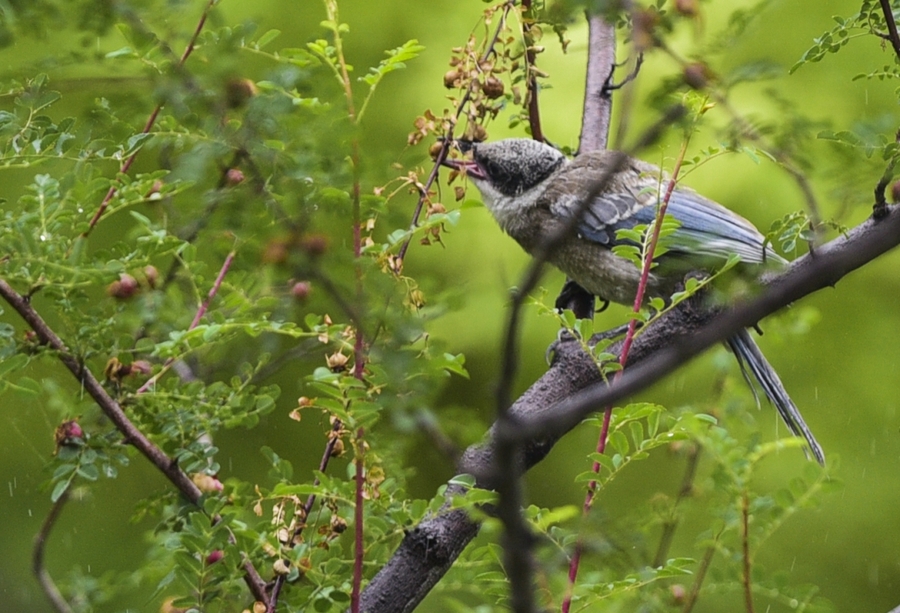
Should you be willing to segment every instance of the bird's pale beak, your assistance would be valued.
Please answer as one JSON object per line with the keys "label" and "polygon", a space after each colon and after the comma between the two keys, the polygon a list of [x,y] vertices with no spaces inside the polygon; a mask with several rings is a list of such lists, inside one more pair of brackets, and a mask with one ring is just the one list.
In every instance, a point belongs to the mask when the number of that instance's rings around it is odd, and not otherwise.
{"label": "bird's pale beak", "polygon": [[473,160],[467,159],[445,159],[441,164],[459,172],[473,178],[480,179],[487,179],[487,177],[483,170],[478,163]]}

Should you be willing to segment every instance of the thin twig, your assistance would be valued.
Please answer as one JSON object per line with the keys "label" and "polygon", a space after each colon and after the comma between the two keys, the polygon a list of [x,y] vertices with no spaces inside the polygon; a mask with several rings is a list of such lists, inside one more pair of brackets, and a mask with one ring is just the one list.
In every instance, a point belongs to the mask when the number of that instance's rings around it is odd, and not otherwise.
{"label": "thin twig", "polygon": [[[364,515],[363,511],[364,463],[364,428],[357,429],[354,447],[354,460],[356,467],[355,480],[354,533],[354,558],[350,609],[352,613],[359,613],[359,608],[364,556]],[[361,309],[365,302],[361,265],[362,245],[361,199],[361,158],[358,138],[354,137],[351,142],[351,152],[350,157],[353,178],[352,189],[352,213],[353,253],[355,261],[356,291],[356,303]],[[339,70],[339,79],[343,86],[346,100],[348,116],[352,124],[359,126],[359,119],[355,111],[352,83],[344,54],[338,12],[336,3],[324,0],[329,19],[337,26],[333,31],[333,38]],[[356,379],[363,381],[366,358],[366,346],[362,327],[358,324],[354,331],[354,363],[352,373]]]}
{"label": "thin twig", "polygon": [[[132,423],[116,400],[112,398],[88,368],[74,355],[68,349],[62,341],[40,316],[32,306],[29,299],[19,294],[4,280],[0,278],[0,296],[22,317],[35,333],[39,342],[55,351],[59,360],[63,363],[116,428],[124,437],[124,442],[133,446],[143,455],[194,505],[198,505],[203,493],[180,468],[176,462],[155,445]],[[250,590],[257,599],[265,601],[266,593],[264,584],[248,560],[244,562],[245,580]]]}
{"label": "thin twig", "polygon": [[[197,327],[208,309],[211,302],[217,294],[225,277],[237,253],[233,250],[227,256],[206,298],[199,307],[191,323],[188,328],[189,331]],[[143,394],[153,387],[159,380],[171,367],[176,361],[176,357],[170,357],[165,362],[161,370],[139,387],[135,394]]]}
{"label": "thin twig", "polygon": [[[218,0],[209,0],[178,63],[176,68],[181,68],[192,52],[209,15]],[[89,223],[88,227],[82,235],[85,239],[92,231],[107,208],[112,199],[119,190],[114,184],[109,190]],[[148,134],[154,125],[163,106],[160,102],[153,110],[147,120],[140,134]],[[140,150],[139,148],[127,158],[120,167],[119,173],[126,173],[134,162]]]}
{"label": "thin twig", "polygon": [[56,521],[69,498],[71,484],[54,503],[44,520],[39,531],[35,536],[32,560],[32,569],[45,594],[58,613],[74,613],[66,600],[61,594],[51,576],[44,566],[44,560],[45,546]]}
{"label": "thin twig", "polygon": [[[699,593],[713,558],[716,552],[716,546],[709,546],[706,551],[695,574],[691,589],[687,597],[681,613],[691,613],[699,597]],[[717,534],[716,540],[719,539]]]}
{"label": "thin twig", "polygon": [[664,522],[659,544],[652,563],[653,568],[658,568],[665,563],[678,523],[676,511],[681,501],[691,495],[701,452],[701,448],[695,444],[691,444],[688,449],[684,475],[675,501],[672,508],[672,516]]}
{"label": "thin twig", "polygon": [[36,334],[40,343],[47,346],[57,352],[57,356],[116,427],[124,436],[127,443],[135,447],[175,485],[178,490],[194,503],[198,502],[202,493],[186,474],[182,472],[175,461],[170,458],[147,438],[138,428],[133,425],[117,402],[111,397],[89,369],[71,352],[31,305],[30,300],[20,295],[4,280],[0,278],[0,294],[6,301],[29,325]]}
{"label": "thin twig", "polygon": [[536,73],[534,69],[536,65],[536,53],[534,49],[534,40],[531,32],[533,17],[526,17],[526,13],[532,12],[532,0],[522,0],[523,18],[523,32],[526,49],[525,57],[526,63],[526,85],[528,93],[528,118],[532,138],[544,143],[545,139],[542,129],[538,98],[539,86]]}
{"label": "thin twig", "polygon": [[358,613],[360,602],[360,592],[362,579],[364,555],[364,539],[363,522],[365,474],[364,469],[365,462],[364,441],[364,429],[360,427],[357,431],[356,451],[354,460],[355,468],[355,479],[354,523],[356,527],[354,534],[354,557],[353,576],[351,596],[351,612]]}
{"label": "thin twig", "polygon": [[[442,164],[448,155],[453,142],[455,125],[461,116],[465,107],[468,103],[475,87],[475,81],[471,81],[457,105],[450,127],[444,136],[433,167],[425,183],[419,190],[420,194],[410,222],[410,228],[413,229],[418,226],[418,221],[431,187],[437,179]],[[487,60],[493,52],[500,35],[505,26],[509,12],[515,5],[515,0],[508,0],[504,6],[500,21],[485,49],[479,59],[479,64]],[[402,245],[397,256],[397,270],[399,271],[412,239],[411,235]]]}
{"label": "thin twig", "polygon": [[[334,455],[335,446],[340,438],[337,434],[341,431],[343,424],[339,419],[335,419],[332,425],[329,436],[318,467],[318,472],[322,473],[326,470],[330,460]],[[304,513],[303,515],[304,521],[300,523],[294,531],[289,542],[293,542],[302,532],[307,525],[306,520],[310,514],[317,498],[315,494],[310,494],[303,506]],[[279,596],[285,580],[285,575],[279,575],[275,580],[268,603],[269,610],[274,612],[278,601]],[[321,483],[317,476],[313,482],[313,486],[317,486]]]}
{"label": "thin twig", "polygon": [[747,491],[743,490],[741,498],[741,531],[742,553],[742,582],[746,611],[746,613],[754,613],[752,593],[751,563],[749,545],[749,497]]}
{"label": "thin twig", "polygon": [[[750,140],[757,143],[788,173],[798,186],[805,200],[810,219],[809,226],[816,238],[820,238],[822,230],[822,217],[818,201],[808,179],[801,169],[797,167],[789,154],[782,148],[773,146],[758,129],[732,106],[727,98],[719,92],[713,89],[709,89],[708,94],[718,105],[726,110],[738,124],[743,135]],[[660,47],[671,57],[683,66],[687,66],[689,62],[681,57],[673,50],[659,42]],[[810,251],[814,248],[815,241],[810,241]]]}

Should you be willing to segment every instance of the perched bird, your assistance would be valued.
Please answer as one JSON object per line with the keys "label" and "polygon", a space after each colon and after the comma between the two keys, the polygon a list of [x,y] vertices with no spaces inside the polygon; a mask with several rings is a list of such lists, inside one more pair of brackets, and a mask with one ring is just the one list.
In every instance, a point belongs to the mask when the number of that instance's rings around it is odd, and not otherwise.
{"label": "perched bird", "polygon": [[[465,143],[462,149],[471,153],[471,159],[446,160],[444,164],[466,174],[479,190],[485,203],[503,230],[532,255],[542,242],[582,211],[573,231],[550,256],[548,260],[584,289],[603,300],[632,305],[641,273],[633,261],[615,254],[612,247],[622,243],[616,231],[654,222],[662,194],[668,180],[661,168],[608,150],[585,153],[571,160],[549,145],[531,139],[509,139],[488,143]],[[647,295],[668,299],[689,272],[719,267],[733,254],[739,255],[743,266],[783,262],[749,221],[687,188],[676,187],[669,200],[666,212],[681,224],[667,240],[668,251],[656,260],[658,265],[650,274]],[[817,461],[824,464],[824,453],[776,374],[746,329],[727,341],[744,373],[749,369],[794,435],[804,437]],[[584,203],[593,191],[597,194],[590,202]]]}

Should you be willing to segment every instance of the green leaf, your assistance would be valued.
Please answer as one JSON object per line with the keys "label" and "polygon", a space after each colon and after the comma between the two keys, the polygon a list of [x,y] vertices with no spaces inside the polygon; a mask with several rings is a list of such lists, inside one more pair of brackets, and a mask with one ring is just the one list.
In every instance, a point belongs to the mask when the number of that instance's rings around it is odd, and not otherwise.
{"label": "green leaf", "polygon": [[62,495],[63,495],[70,485],[70,481],[66,480],[57,483],[54,487],[51,494],[51,502],[57,502]]}
{"label": "green leaf", "polygon": [[1,376],[12,371],[23,367],[28,363],[29,359],[27,355],[20,353],[0,361],[0,376]]}
{"label": "green leaf", "polygon": [[281,33],[281,31],[276,29],[270,29],[259,38],[254,45],[255,50],[261,49],[276,39]]}

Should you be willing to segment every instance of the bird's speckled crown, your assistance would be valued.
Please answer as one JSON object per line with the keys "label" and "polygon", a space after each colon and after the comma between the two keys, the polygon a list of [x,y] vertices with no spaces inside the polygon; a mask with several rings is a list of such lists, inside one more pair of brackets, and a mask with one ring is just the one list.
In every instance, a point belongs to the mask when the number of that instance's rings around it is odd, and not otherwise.
{"label": "bird's speckled crown", "polygon": [[472,145],[474,160],[484,172],[496,190],[505,196],[518,196],[539,184],[567,160],[563,154],[550,146],[535,140],[516,138]]}

